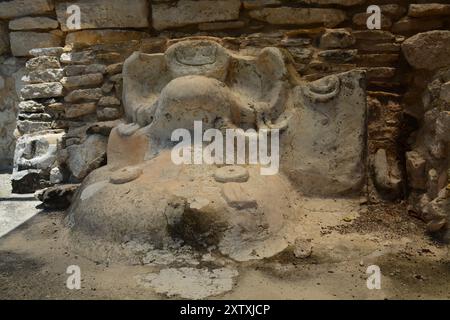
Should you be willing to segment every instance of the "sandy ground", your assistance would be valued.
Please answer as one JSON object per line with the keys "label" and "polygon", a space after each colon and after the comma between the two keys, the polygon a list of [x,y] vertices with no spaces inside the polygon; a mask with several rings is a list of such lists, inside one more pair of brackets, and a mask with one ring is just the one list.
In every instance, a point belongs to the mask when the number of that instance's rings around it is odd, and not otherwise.
{"label": "sandy ground", "polygon": [[[308,217],[307,229],[312,237],[312,254],[309,258],[298,259],[286,252],[267,260],[232,265],[240,274],[234,278],[232,290],[210,298],[220,299],[450,299],[450,260],[448,247],[425,234],[423,224],[407,215],[402,204],[383,206],[362,206],[355,200],[333,200],[307,199],[301,204]],[[66,231],[63,222],[64,212],[40,212],[12,231],[0,238],[0,299],[164,299],[173,298],[141,284],[137,279],[154,270],[148,266],[129,266],[104,263],[98,264],[70,252],[64,245],[63,237]],[[4,174],[0,176],[1,210],[8,208],[22,214],[33,212],[35,203],[25,201],[10,194],[6,180],[9,176]],[[80,266],[83,284],[80,290],[69,290],[66,285],[67,278],[66,269],[72,265]],[[371,265],[380,266],[381,274],[381,290],[368,290],[366,269]]]}

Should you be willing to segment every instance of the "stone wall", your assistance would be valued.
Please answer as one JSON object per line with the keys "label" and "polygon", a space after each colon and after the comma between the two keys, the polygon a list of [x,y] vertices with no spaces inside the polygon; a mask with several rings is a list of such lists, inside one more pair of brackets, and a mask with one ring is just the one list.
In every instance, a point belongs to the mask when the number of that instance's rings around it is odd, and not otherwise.
{"label": "stone wall", "polygon": [[[414,35],[434,30],[450,30],[450,5],[445,1],[430,1],[346,0],[242,0],[169,0],[92,0],[64,1],[42,0],[14,0],[0,2],[0,54],[6,57],[15,56],[16,69],[23,66],[22,59],[27,59],[25,84],[21,91],[21,103],[12,103],[16,98],[10,97],[9,103],[0,101],[0,111],[9,109],[9,115],[0,117],[8,125],[2,126],[0,148],[6,144],[10,150],[15,118],[12,114],[18,113],[17,130],[23,141],[34,140],[33,135],[51,131],[51,135],[65,132],[59,141],[45,144],[57,146],[56,158],[48,169],[33,178],[37,188],[50,182],[79,182],[91,171],[106,162],[105,150],[108,134],[122,117],[122,63],[134,50],[149,53],[164,52],[169,45],[184,37],[212,37],[228,49],[251,55],[266,46],[280,47],[291,55],[297,71],[303,79],[310,81],[332,74],[355,69],[366,69],[369,113],[368,140],[370,178],[366,190],[371,202],[407,196],[411,189],[411,178],[406,179],[406,153],[414,149],[414,137],[407,143],[409,135],[421,126],[424,114],[421,96],[438,69],[449,65],[448,51],[429,59],[426,46],[420,47],[421,56],[406,59],[402,51],[409,52],[417,46],[404,46]],[[367,7],[373,4],[381,5],[382,13],[382,30],[366,30]],[[74,3],[81,9],[81,30],[70,30],[66,22],[70,16],[65,9]],[[445,32],[433,36],[436,41],[445,42],[447,36]],[[0,73],[10,62],[10,58],[0,64]],[[0,99],[11,90],[0,91]],[[33,164],[25,170],[37,170]],[[40,156],[38,151],[28,157]],[[22,173],[18,179],[27,181]],[[4,157],[11,157],[10,151]]]}

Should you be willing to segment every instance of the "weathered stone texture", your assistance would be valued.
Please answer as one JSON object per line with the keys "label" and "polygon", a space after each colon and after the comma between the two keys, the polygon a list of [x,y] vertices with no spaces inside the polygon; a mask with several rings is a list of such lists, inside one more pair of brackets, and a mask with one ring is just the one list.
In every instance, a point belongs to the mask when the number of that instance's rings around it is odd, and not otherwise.
{"label": "weathered stone texture", "polygon": [[71,31],[67,26],[67,19],[71,16],[67,12],[67,7],[71,5],[75,5],[79,6],[81,13],[81,29],[114,28],[144,28],[149,26],[148,18],[149,12],[148,0],[78,0],[73,2],[64,2],[57,4],[56,9],[57,16],[63,31]]}
{"label": "weathered stone texture", "polygon": [[402,45],[403,52],[407,60],[414,68],[432,70],[450,65],[450,31],[429,31],[431,32],[421,33],[407,39]]}
{"label": "weathered stone texture", "polygon": [[281,7],[279,8],[267,8],[251,11],[250,15],[252,18],[276,25],[304,25],[321,24],[327,27],[334,27],[343,22],[346,18],[346,14],[344,11],[336,9],[308,8],[299,8]]}
{"label": "weathered stone texture", "polygon": [[183,26],[191,24],[229,20],[235,20],[239,18],[239,10],[242,3],[238,0],[220,0],[216,1],[204,0],[195,1],[189,0],[180,0],[175,5],[164,3],[156,3],[152,4],[152,15],[153,27],[158,30]]}
{"label": "weathered stone texture", "polygon": [[53,19],[45,17],[23,17],[25,18],[20,18],[13,20],[9,22],[9,30],[37,30],[42,29],[40,30],[55,29],[59,27],[58,21]]}
{"label": "weathered stone texture", "polygon": [[61,36],[55,33],[24,32],[11,32],[10,37],[11,51],[14,56],[31,56],[30,51],[31,49],[51,47],[60,47],[62,40]]}
{"label": "weathered stone texture", "polygon": [[31,15],[43,14],[51,12],[54,8],[54,0],[11,0],[7,1],[0,2],[0,19],[9,19]]}

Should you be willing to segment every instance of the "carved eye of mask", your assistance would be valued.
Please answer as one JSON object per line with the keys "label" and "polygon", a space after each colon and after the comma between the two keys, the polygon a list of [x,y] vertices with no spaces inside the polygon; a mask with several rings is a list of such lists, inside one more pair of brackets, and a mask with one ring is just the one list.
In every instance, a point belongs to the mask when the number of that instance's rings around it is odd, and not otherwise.
{"label": "carved eye of mask", "polygon": [[209,43],[198,43],[195,47],[185,46],[181,46],[176,48],[175,55],[177,62],[185,65],[192,66],[200,66],[214,64],[216,61],[217,51],[217,47],[213,46]]}
{"label": "carved eye of mask", "polygon": [[328,102],[339,94],[340,90],[340,79],[336,76],[330,76],[310,83],[303,88],[303,92],[306,97],[310,99],[314,103],[320,103]]}

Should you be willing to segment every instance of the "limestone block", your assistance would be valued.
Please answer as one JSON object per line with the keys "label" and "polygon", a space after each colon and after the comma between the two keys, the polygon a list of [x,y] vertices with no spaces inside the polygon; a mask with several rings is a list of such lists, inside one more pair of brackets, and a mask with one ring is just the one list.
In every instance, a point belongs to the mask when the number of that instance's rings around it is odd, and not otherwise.
{"label": "limestone block", "polygon": [[12,0],[10,1],[6,1],[0,2],[0,19],[9,19],[31,15],[35,15],[48,13],[54,10],[54,0]]}
{"label": "limestone block", "polygon": [[346,14],[344,11],[336,9],[310,8],[301,8],[282,7],[278,8],[265,8],[251,11],[250,15],[252,18],[276,25],[303,25],[320,24],[331,28],[336,26],[346,20]]}
{"label": "limestone block", "polygon": [[79,0],[75,1],[57,3],[56,10],[57,17],[63,31],[70,31],[67,25],[67,21],[70,15],[67,11],[67,8],[72,5],[76,5],[80,8],[81,18],[81,29],[116,28],[145,28],[149,26],[148,18],[149,14],[148,0]]}
{"label": "limestone block", "polygon": [[20,18],[13,20],[9,22],[9,29],[14,31],[21,30],[40,30],[57,29],[59,25],[57,21],[53,19],[46,17],[23,17],[25,18]]}
{"label": "limestone block", "polygon": [[157,30],[179,27],[191,24],[229,20],[235,20],[239,18],[239,12],[241,4],[240,0],[219,0],[215,1],[205,0],[194,1],[190,0],[180,0],[175,5],[164,3],[156,3],[152,4],[152,15],[153,27]]}
{"label": "limestone block", "polygon": [[61,45],[62,39],[60,35],[56,33],[50,33],[28,32],[10,32],[10,39],[11,51],[14,56],[30,56],[30,50],[37,48],[58,47]]}
{"label": "limestone block", "polygon": [[24,99],[35,99],[46,98],[59,97],[63,96],[63,86],[58,82],[53,82],[49,83],[45,83],[25,85],[21,90],[21,94]]}

